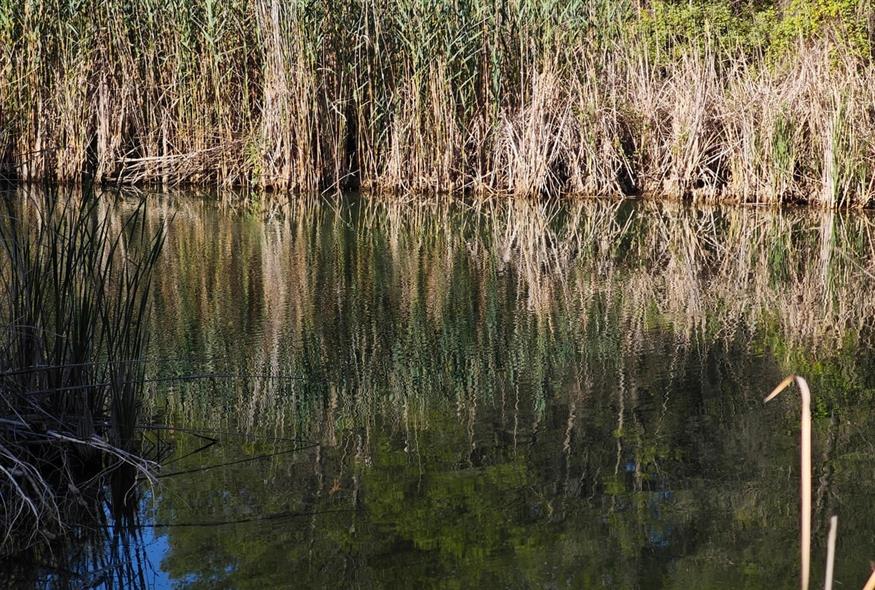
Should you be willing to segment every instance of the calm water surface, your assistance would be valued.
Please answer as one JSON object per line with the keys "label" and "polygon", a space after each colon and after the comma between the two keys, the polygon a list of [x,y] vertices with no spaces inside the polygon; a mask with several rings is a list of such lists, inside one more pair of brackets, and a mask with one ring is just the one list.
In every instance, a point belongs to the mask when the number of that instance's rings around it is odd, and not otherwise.
{"label": "calm water surface", "polygon": [[827,519],[839,514],[837,578],[844,588],[862,587],[875,554],[875,370],[872,353],[874,238],[871,218],[826,213],[688,209],[644,204],[587,202],[547,205],[519,202],[488,204],[311,199],[281,208],[220,205],[215,200],[153,194],[148,202],[150,224],[167,223],[168,235],[155,286],[150,349],[148,414],[161,427],[146,434],[166,458],[159,485],[144,491],[141,533],[127,549],[138,584],[158,588],[770,588],[792,588],[798,585],[798,397],[794,391],[765,406],[761,400],[785,374],[796,371],[808,377],[815,392],[815,584],[820,584]]}

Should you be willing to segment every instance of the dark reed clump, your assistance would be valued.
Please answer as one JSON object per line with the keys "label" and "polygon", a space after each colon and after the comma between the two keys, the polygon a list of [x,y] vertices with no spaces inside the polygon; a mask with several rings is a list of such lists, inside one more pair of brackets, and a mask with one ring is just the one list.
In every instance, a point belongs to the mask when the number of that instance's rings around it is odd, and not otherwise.
{"label": "dark reed clump", "polygon": [[5,534],[0,540],[0,552],[14,551],[69,533],[73,525],[87,521],[103,521],[108,510],[117,520],[132,513],[135,502],[134,488],[138,477],[150,477],[151,463],[143,458],[137,430],[144,384],[143,354],[147,336],[146,323],[151,277],[164,241],[163,230],[153,234],[145,229],[142,204],[129,213],[115,214],[119,201],[87,190],[74,196],[50,189],[22,198],[9,193],[3,198],[0,224],[0,420],[0,518]]}

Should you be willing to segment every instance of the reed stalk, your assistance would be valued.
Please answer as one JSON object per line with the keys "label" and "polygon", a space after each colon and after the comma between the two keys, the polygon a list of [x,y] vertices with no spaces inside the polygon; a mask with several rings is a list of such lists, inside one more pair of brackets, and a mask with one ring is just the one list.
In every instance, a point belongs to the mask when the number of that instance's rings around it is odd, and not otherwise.
{"label": "reed stalk", "polygon": [[[810,406],[811,398],[809,386],[804,378],[794,375],[790,375],[777,385],[763,402],[769,402],[785,389],[795,382],[800,392],[801,403],[800,466],[801,526],[800,539],[801,561],[800,586],[802,590],[808,590],[810,582],[811,534],[811,518],[812,510],[811,497],[812,485],[811,452],[811,411]],[[831,590],[833,583],[835,552],[838,522],[837,516],[832,516],[830,520],[825,577],[825,590]],[[864,587],[864,590],[875,590],[875,571]]]}
{"label": "reed stalk", "polygon": [[769,402],[790,385],[795,382],[800,391],[801,403],[800,485],[801,505],[801,530],[800,539],[801,563],[800,586],[802,590],[808,590],[810,575],[812,490],[811,447],[811,425],[810,392],[807,382],[804,378],[795,375],[791,375],[780,382],[764,401]]}

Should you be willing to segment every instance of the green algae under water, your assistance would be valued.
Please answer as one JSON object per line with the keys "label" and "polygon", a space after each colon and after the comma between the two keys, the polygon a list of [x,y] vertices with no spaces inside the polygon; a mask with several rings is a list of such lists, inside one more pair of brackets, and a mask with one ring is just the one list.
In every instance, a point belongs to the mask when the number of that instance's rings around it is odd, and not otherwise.
{"label": "green algae under water", "polygon": [[167,453],[159,485],[144,492],[136,583],[147,587],[214,588],[792,588],[798,586],[798,400],[791,395],[764,407],[762,399],[787,372],[807,376],[814,392],[814,585],[821,582],[829,515],[839,515],[836,579],[846,588],[862,587],[875,554],[875,369],[872,353],[875,259],[874,221],[865,215],[744,209],[697,209],[642,203],[508,201],[488,204],[362,198],[304,199],[280,208],[220,205],[214,200],[164,194],[148,196],[149,223],[167,223],[167,242],[156,274],[151,324],[148,413],[160,427],[145,435]]}

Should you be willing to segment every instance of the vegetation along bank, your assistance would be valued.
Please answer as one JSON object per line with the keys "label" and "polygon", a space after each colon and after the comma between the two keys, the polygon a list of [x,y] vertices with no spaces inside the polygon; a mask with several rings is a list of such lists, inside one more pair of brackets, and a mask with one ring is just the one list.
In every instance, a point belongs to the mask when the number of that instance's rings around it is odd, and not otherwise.
{"label": "vegetation along bank", "polygon": [[875,199],[875,7],[870,0],[439,0],[289,0],[0,0],[0,173],[21,180],[48,179],[74,183],[89,177],[105,183],[240,185],[300,192],[329,188],[517,194],[637,195],[763,203],[805,202],[830,207],[866,207]]}

